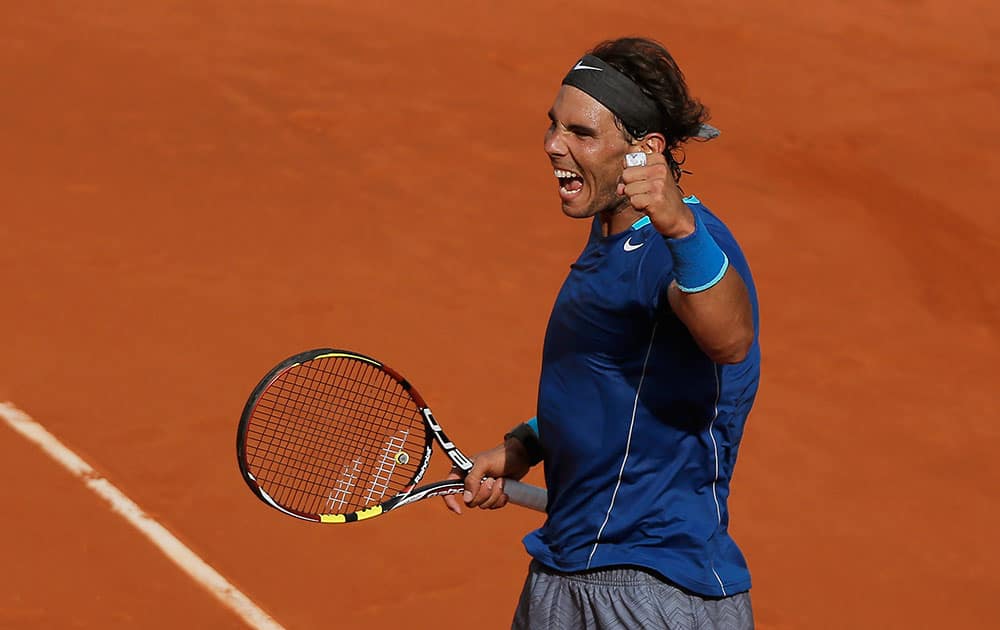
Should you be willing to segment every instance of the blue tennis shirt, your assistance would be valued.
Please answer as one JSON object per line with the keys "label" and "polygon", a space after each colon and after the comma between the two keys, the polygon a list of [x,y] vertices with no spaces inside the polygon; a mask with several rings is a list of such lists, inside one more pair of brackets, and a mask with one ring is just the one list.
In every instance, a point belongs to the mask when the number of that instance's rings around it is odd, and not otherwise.
{"label": "blue tennis shirt", "polygon": [[603,238],[599,219],[595,218],[587,245],[572,267],[556,299],[545,336],[537,407],[538,431],[546,450],[545,476],[549,494],[548,517],[543,526],[524,537],[528,554],[549,567],[566,572],[625,565],[647,568],[688,590],[707,596],[726,596],[748,590],[752,584],[745,559],[728,532],[727,497],[743,429],[759,385],[758,302],[748,263],[729,229],[693,196],[684,201],[697,213],[748,287],[753,308],[755,339],[747,358],[737,365],[716,365],[703,353],[670,308],[666,291],[673,278],[672,256],[663,238],[644,217],[628,231]]}

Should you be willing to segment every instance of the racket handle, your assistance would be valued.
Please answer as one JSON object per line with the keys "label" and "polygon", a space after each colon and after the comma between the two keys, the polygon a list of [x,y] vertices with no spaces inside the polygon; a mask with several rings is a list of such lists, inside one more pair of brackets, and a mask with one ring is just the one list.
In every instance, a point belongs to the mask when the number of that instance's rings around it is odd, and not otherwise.
{"label": "racket handle", "polygon": [[547,497],[547,493],[546,489],[536,486],[509,479],[504,479],[504,493],[507,494],[509,501],[518,505],[541,512],[546,512]]}

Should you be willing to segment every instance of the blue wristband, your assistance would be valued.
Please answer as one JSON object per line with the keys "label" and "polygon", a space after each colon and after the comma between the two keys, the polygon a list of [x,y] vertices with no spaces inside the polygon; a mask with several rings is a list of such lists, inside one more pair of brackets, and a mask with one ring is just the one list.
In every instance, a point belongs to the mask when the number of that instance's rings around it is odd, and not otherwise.
{"label": "blue wristband", "polygon": [[532,429],[537,436],[538,432],[538,422],[537,416],[525,421]]}
{"label": "blue wristband", "polygon": [[674,260],[674,275],[680,290],[686,293],[694,293],[704,291],[714,286],[724,277],[729,265],[729,260],[708,231],[701,218],[699,212],[692,210],[695,221],[695,232],[680,239],[665,238]]}

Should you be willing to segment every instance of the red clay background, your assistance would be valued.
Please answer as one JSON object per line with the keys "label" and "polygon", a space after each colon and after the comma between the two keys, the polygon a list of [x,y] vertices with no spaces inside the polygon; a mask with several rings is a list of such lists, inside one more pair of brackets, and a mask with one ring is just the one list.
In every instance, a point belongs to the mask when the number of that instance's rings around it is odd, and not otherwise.
{"label": "red clay background", "polygon": [[[528,560],[518,540],[541,517],[516,509],[454,517],[436,501],[357,526],[309,526],[269,510],[250,495],[235,470],[234,429],[246,395],[272,363],[305,348],[330,345],[356,349],[394,364],[418,386],[451,436],[470,451],[491,446],[508,427],[532,414],[542,334],[551,302],[588,229],[562,216],[541,139],[547,110],[567,65],[600,39],[627,34],[651,35],[668,44],[724,135],[690,149],[685,186],[731,223],[755,270],[763,311],[764,376],[735,477],[731,527],[752,565],[757,622],[760,628],[995,627],[1000,397],[994,359],[1000,347],[1000,292],[993,268],[1000,246],[997,182],[1000,178],[1000,18],[993,2],[827,1],[793,9],[788,2],[526,2],[344,3],[314,0],[141,3],[101,0],[80,5],[15,0],[0,7],[0,288],[0,393],[43,423],[287,627],[507,626]],[[239,620],[192,583],[67,474],[1,425],[0,628],[241,627]]]}

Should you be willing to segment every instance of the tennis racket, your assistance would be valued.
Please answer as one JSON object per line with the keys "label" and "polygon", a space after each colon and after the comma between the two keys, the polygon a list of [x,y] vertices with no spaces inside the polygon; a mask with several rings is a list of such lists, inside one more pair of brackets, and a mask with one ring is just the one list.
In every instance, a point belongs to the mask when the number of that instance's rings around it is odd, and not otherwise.
{"label": "tennis racket", "polygon": [[[425,498],[464,492],[462,480],[441,481],[417,487],[427,469],[435,441],[459,471],[467,473],[474,464],[449,440],[416,389],[392,368],[370,357],[344,350],[315,349],[292,356],[274,367],[254,389],[243,410],[237,433],[237,457],[242,476],[255,495],[268,505],[288,515],[304,520],[326,523],[349,523],[373,518]],[[503,489],[512,503],[544,512],[547,491],[506,478]]]}

